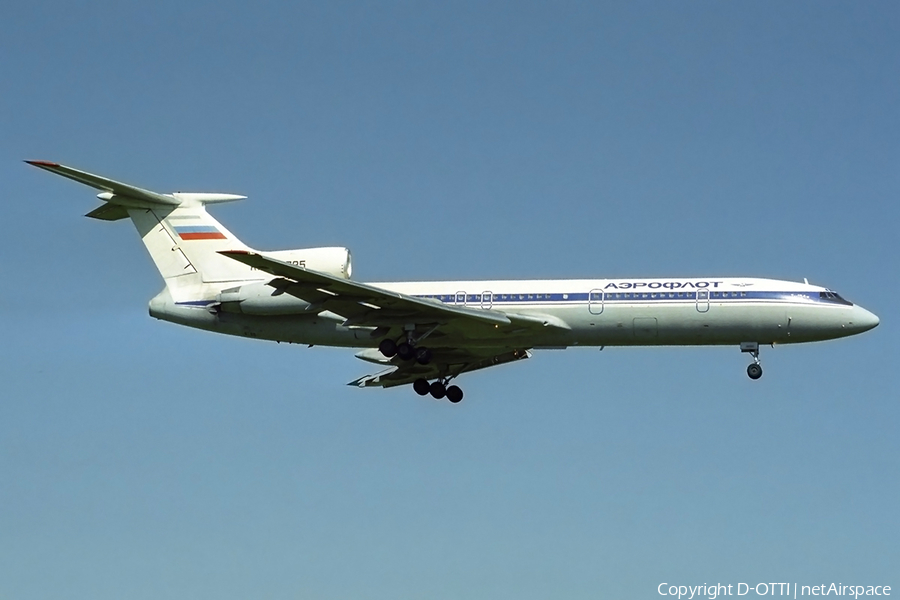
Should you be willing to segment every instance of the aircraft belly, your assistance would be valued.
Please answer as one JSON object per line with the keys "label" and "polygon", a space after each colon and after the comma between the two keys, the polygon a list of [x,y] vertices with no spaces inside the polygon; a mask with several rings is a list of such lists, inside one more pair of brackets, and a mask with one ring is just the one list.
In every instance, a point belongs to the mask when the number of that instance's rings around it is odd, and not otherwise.
{"label": "aircraft belly", "polygon": [[361,331],[343,327],[339,322],[316,315],[298,316],[266,316],[238,315],[222,313],[219,317],[219,330],[229,329],[229,333],[246,337],[263,339],[280,342],[345,347],[356,347],[372,345],[360,341],[357,334]]}
{"label": "aircraft belly", "polygon": [[607,306],[601,315],[590,315],[578,330],[586,332],[579,342],[584,345],[716,345],[738,344],[742,341],[757,341],[761,343],[785,342],[789,340],[784,307],[780,305],[766,306],[718,305],[712,302],[707,312],[699,312],[695,305],[677,306]]}

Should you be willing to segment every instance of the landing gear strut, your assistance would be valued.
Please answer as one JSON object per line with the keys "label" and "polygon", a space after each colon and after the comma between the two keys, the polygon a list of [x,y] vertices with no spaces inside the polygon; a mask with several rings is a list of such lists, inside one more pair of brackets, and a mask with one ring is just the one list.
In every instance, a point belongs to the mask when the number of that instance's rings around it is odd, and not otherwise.
{"label": "landing gear strut", "polygon": [[741,352],[750,353],[753,358],[754,362],[747,367],[747,374],[751,379],[756,380],[760,378],[763,372],[760,362],[759,355],[759,344],[756,342],[742,342],[740,346]]}
{"label": "landing gear strut", "polygon": [[[415,325],[408,325],[404,327],[405,337],[398,340],[387,338],[381,340],[378,346],[379,352],[388,359],[395,357],[405,362],[414,360],[421,365],[430,364],[433,358],[433,353],[431,349],[417,344],[434,331],[437,326],[431,328],[420,335],[415,336]],[[413,389],[420,396],[430,395],[436,399],[446,398],[452,403],[459,403],[463,397],[463,392],[457,385],[448,385],[453,377],[452,375],[443,377],[431,382],[424,378],[418,378],[413,383]]]}

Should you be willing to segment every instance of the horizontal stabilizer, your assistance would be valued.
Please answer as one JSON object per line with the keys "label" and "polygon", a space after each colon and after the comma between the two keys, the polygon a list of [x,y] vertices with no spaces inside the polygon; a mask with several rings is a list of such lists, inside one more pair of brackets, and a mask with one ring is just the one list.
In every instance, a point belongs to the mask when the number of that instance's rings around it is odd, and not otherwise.
{"label": "horizontal stabilizer", "polygon": [[152,203],[173,206],[181,204],[180,200],[170,195],[161,194],[119,182],[62,165],[46,161],[24,161],[27,163],[37,167],[111,194]]}
{"label": "horizontal stabilizer", "polygon": [[85,215],[87,217],[93,218],[101,220],[114,221],[127,218],[129,217],[127,210],[124,206],[112,204],[105,204],[98,207]]}
{"label": "horizontal stabilizer", "polygon": [[231,202],[245,199],[248,197],[243,195],[216,193],[198,193],[176,192],[171,195],[184,204],[204,204]]}

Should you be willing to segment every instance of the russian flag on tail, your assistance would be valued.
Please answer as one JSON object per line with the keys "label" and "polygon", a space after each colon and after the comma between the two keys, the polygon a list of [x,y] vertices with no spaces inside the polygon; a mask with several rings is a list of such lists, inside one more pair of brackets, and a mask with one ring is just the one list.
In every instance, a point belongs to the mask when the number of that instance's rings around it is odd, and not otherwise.
{"label": "russian flag on tail", "polygon": [[182,240],[198,240],[221,239],[226,239],[226,236],[218,230],[218,228],[212,225],[192,225],[190,226],[174,226],[175,231]]}

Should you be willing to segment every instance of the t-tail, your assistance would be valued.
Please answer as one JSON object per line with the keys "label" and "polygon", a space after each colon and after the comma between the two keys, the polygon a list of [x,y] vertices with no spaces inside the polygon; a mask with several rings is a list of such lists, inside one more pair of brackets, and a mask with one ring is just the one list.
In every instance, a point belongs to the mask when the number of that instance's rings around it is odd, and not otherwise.
{"label": "t-tail", "polygon": [[[150,314],[157,318],[195,327],[239,335],[248,335],[245,326],[247,319],[235,321],[234,312],[255,317],[291,314],[315,315],[322,311],[319,303],[307,301],[296,292],[303,286],[293,286],[265,265],[275,264],[340,279],[349,279],[351,272],[351,257],[348,249],[341,247],[308,248],[260,253],[249,248],[206,211],[207,204],[244,200],[245,196],[216,193],[158,193],[58,164],[44,161],[25,161],[32,165],[100,190],[97,197],[104,202],[85,216],[110,222],[130,218],[165,282],[166,288],[150,301]],[[264,257],[267,262],[262,267],[246,259],[251,256]]]}
{"label": "t-tail", "polygon": [[85,215],[92,218],[109,221],[130,218],[164,280],[173,300],[179,302],[201,299],[232,284],[263,279],[265,275],[219,253],[220,251],[251,250],[206,211],[206,204],[244,200],[245,196],[215,193],[184,193],[160,194],[54,163],[43,161],[25,161],[30,164],[100,190],[97,197],[105,203]]}
{"label": "t-tail", "polygon": [[[261,314],[296,312],[298,299],[289,294],[285,294],[272,274],[248,265],[234,258],[254,252],[207,212],[206,205],[245,199],[240,195],[215,193],[158,193],[51,162],[43,161],[25,161],[32,165],[100,190],[97,196],[104,203],[85,216],[110,222],[130,217],[167,287],[154,301],[176,305],[226,309]],[[349,280],[351,272],[351,257],[348,249],[341,247],[324,247],[265,252],[266,257],[292,265]]]}

